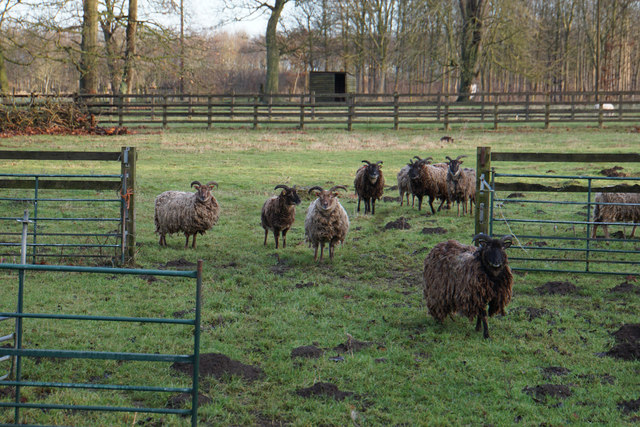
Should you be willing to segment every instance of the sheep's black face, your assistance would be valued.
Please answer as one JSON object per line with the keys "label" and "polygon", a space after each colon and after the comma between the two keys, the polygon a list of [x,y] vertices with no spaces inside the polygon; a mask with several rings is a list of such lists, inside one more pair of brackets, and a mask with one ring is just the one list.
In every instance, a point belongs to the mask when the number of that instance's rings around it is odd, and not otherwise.
{"label": "sheep's black face", "polygon": [[290,189],[283,190],[282,194],[284,197],[287,205],[299,205],[301,202],[301,200],[297,193],[296,189],[292,188],[288,188]]}
{"label": "sheep's black face", "polygon": [[451,160],[449,163],[449,173],[452,178],[457,179],[460,173],[460,164],[461,162],[455,160]]}
{"label": "sheep's black face", "polygon": [[415,180],[419,178],[420,174],[420,169],[421,171],[422,166],[421,162],[416,162],[408,165],[410,166],[409,173],[409,177],[411,180]]}
{"label": "sheep's black face", "polygon": [[480,245],[479,250],[479,254],[482,264],[487,272],[494,277],[499,276],[502,272],[508,261],[505,249],[511,245],[511,239],[507,236],[500,239],[492,239],[485,235],[481,235],[481,237],[477,239]]}
{"label": "sheep's black face", "polygon": [[368,179],[371,184],[375,184],[378,180],[380,175],[380,169],[379,165],[375,164],[372,164],[367,166],[367,171],[366,171]]}

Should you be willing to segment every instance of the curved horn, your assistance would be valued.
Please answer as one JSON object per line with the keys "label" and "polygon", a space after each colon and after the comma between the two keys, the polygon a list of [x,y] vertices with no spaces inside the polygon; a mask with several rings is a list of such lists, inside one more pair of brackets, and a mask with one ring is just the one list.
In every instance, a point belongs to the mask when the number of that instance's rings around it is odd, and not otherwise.
{"label": "curved horn", "polygon": [[193,187],[195,185],[201,186],[200,185],[202,184],[198,181],[193,181],[190,186]]}
{"label": "curved horn", "polygon": [[371,163],[370,162],[366,160],[362,160],[362,162],[368,164],[366,165],[371,165]]}
{"label": "curved horn", "polygon": [[347,187],[343,185],[338,185],[334,186],[328,191],[332,192],[338,189],[342,189],[346,191],[348,191]]}
{"label": "curved horn", "polygon": [[456,160],[457,161],[458,161],[463,158],[467,157],[467,155],[461,155],[457,157]]}
{"label": "curved horn", "polygon": [[512,236],[510,235],[505,235],[500,239],[504,247],[507,248],[511,246],[512,244]]}
{"label": "curved horn", "polygon": [[433,158],[430,156],[428,157],[420,160],[426,164],[429,164],[429,161],[433,162]]}
{"label": "curved horn", "polygon": [[308,193],[311,194],[311,191],[315,190],[324,191],[322,187],[318,186],[314,186],[308,189]]}
{"label": "curved horn", "polygon": [[476,234],[472,239],[472,243],[473,241],[475,244],[476,240],[478,243],[490,241],[491,239],[491,237],[484,233],[478,233],[480,234]]}
{"label": "curved horn", "polygon": [[419,160],[417,161],[419,161],[423,160],[418,156],[417,155],[412,158]]}
{"label": "curved horn", "polygon": [[454,161],[448,156],[445,156],[446,159],[450,162]]}
{"label": "curved horn", "polygon": [[283,184],[280,184],[275,186],[274,190],[281,188],[287,190],[291,189],[288,186]]}
{"label": "curved horn", "polygon": [[380,165],[383,164],[383,161],[378,161],[377,160],[376,165]]}
{"label": "curved horn", "polygon": [[209,181],[207,184],[207,186],[215,185],[217,189],[218,187],[218,183],[214,181]]}

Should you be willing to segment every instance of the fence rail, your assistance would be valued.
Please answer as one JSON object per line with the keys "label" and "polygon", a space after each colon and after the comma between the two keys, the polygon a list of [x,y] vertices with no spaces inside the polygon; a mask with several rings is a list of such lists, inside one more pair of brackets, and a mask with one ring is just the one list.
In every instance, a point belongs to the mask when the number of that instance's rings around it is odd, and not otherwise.
{"label": "fence rail", "polygon": [[561,123],[596,124],[601,127],[608,123],[640,123],[640,92],[573,92],[557,93],[535,92],[496,93],[490,92],[473,94],[470,100],[458,102],[458,93],[404,94],[359,94],[355,93],[333,94],[308,93],[302,94],[206,94],[58,95],[33,95],[2,98],[2,103],[16,108],[53,99],[81,104],[97,117],[101,125],[136,126],[198,126],[210,128],[220,125],[249,125],[254,128],[264,125],[290,126],[302,129],[308,126],[345,126],[349,131],[355,126],[386,126],[395,129],[405,126],[437,125],[447,130],[453,125],[488,124],[497,129],[500,125],[526,124],[541,124],[546,128]]}

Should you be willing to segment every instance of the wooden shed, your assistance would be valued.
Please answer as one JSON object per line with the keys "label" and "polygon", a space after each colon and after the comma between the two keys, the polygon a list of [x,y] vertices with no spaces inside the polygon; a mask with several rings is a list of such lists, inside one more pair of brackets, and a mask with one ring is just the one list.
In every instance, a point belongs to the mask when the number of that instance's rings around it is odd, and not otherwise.
{"label": "wooden shed", "polygon": [[354,76],[346,72],[337,72],[326,71],[322,72],[309,72],[309,91],[314,92],[319,95],[316,99],[317,102],[345,102],[345,97],[343,96],[329,97],[320,95],[333,94],[337,94],[354,93],[356,84]]}

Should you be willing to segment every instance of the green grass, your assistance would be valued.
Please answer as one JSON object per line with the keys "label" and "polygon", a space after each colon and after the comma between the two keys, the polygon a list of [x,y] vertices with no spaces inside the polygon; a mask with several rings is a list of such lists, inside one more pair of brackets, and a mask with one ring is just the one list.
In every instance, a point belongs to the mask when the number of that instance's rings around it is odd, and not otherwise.
{"label": "green grass", "polygon": [[[329,186],[341,183],[352,188],[355,171],[363,160],[383,160],[387,186],[395,185],[397,171],[414,155],[442,160],[446,156],[468,155],[464,165],[474,167],[476,146],[491,146],[493,151],[564,152],[637,152],[640,136],[622,127],[604,130],[560,128],[545,131],[533,129],[487,131],[466,128],[448,133],[457,141],[452,145],[441,144],[438,130],[320,130],[298,131],[284,129],[145,132],[119,137],[23,137],[0,140],[2,150],[119,150],[121,146],[136,146],[139,152],[137,176],[137,267],[154,269],[174,259],[205,260],[201,353],[216,352],[262,368],[266,376],[252,383],[236,377],[201,379],[201,392],[213,400],[198,410],[203,425],[350,425],[354,413],[357,425],[499,425],[634,424],[640,414],[619,411],[618,402],[640,398],[640,363],[600,356],[615,344],[611,334],[623,324],[637,322],[640,294],[615,294],[608,291],[626,279],[618,277],[577,274],[519,274],[515,276],[514,297],[505,316],[489,319],[491,339],[485,341],[466,319],[457,317],[439,325],[429,316],[422,300],[421,277],[423,259],[435,243],[452,237],[468,244],[473,233],[472,217],[456,218],[454,209],[432,216],[395,202],[377,202],[375,217],[355,213],[356,201],[351,192],[341,199],[352,220],[344,247],[337,247],[334,261],[313,262],[313,251],[303,243],[303,218],[309,199],[303,200],[285,249],[275,250],[272,235],[264,248],[259,209],[278,183]],[[26,272],[25,312],[163,317],[194,307],[194,280],[164,278],[150,283],[138,277]],[[189,352],[192,339],[187,328],[25,320],[25,347],[172,353]],[[188,191],[191,180],[219,182],[215,195],[223,208],[219,224],[199,239],[197,250],[183,250],[184,236],[167,236],[168,249],[159,248],[153,225],[154,196],[168,189]],[[42,360],[26,360],[22,371],[29,380],[187,386],[190,379],[161,363]],[[58,389],[23,389],[27,402],[165,407],[167,394],[94,392]],[[147,425],[183,425],[189,422],[181,417],[140,414],[114,414],[25,410],[22,422],[73,425],[132,425],[135,421]],[[61,162],[1,161],[2,173],[119,173],[119,166],[89,162]],[[565,166],[558,164],[507,164],[503,173],[545,173],[550,169],[569,174],[596,174],[605,164]],[[295,391],[323,380],[358,395],[341,401],[297,396]],[[573,395],[538,403],[522,389],[548,383],[568,385]],[[4,270],[0,274],[0,311],[15,311],[17,276]],[[346,341],[348,336],[374,344],[335,363],[333,347]],[[550,281],[569,281],[578,287],[576,295],[539,295],[536,288]],[[327,350],[320,359],[291,359],[293,348],[314,344]],[[404,216],[412,226],[409,230],[384,230],[385,224]],[[557,365],[569,369],[568,375],[544,378],[542,369]],[[1,216],[21,216],[24,205],[4,205]],[[0,423],[12,421],[13,410],[0,410]],[[446,235],[420,233],[424,228],[443,227]],[[534,207],[507,206],[525,217]],[[570,218],[579,208],[560,209],[557,215]],[[638,177],[640,165],[627,164],[624,170]],[[543,309],[542,315],[531,320],[527,308]],[[0,335],[10,326],[1,322]],[[557,213],[544,206],[550,217]],[[397,197],[395,190],[384,195]]]}

